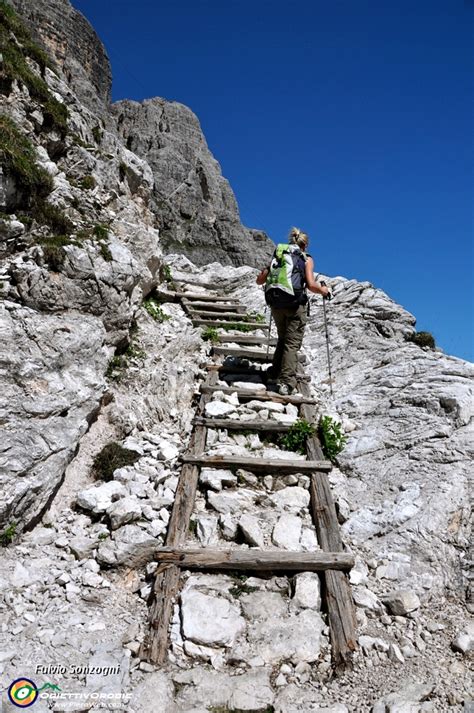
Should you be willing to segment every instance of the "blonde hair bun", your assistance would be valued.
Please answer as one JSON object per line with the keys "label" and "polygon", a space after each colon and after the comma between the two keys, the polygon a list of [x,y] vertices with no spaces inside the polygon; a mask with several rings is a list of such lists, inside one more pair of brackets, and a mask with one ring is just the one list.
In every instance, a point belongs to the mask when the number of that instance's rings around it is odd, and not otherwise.
{"label": "blonde hair bun", "polygon": [[298,228],[292,227],[289,234],[289,244],[299,245],[300,249],[305,250],[309,243],[309,238],[307,234],[302,231]]}

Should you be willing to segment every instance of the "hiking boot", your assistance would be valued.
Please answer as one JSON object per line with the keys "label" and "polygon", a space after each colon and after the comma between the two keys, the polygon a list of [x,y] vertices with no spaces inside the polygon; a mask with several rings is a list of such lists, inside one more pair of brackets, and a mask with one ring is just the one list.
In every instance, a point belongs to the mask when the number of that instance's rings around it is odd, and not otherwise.
{"label": "hiking boot", "polygon": [[277,386],[277,392],[281,395],[287,396],[292,394],[293,390],[293,386],[292,388],[289,384],[283,383],[278,383]]}

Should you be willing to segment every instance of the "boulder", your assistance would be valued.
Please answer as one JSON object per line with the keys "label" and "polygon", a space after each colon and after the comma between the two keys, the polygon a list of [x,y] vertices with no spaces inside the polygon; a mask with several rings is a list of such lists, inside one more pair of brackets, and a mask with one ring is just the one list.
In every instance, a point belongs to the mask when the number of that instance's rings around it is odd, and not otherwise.
{"label": "boulder", "polygon": [[181,608],[183,635],[185,639],[189,639],[195,643],[204,645],[229,647],[233,645],[237,636],[245,631],[245,622],[240,613],[238,608],[223,597],[210,596],[195,589],[191,588],[181,594]]}

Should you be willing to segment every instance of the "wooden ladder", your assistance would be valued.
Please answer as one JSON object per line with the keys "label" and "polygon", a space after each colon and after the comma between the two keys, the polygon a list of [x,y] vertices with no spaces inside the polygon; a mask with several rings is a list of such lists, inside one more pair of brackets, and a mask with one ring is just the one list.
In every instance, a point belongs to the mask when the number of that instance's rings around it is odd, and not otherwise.
{"label": "wooden ladder", "polygon": [[[207,376],[200,388],[200,396],[188,449],[182,459],[182,466],[164,547],[157,547],[152,558],[158,562],[153,589],[149,618],[150,627],[139,655],[156,665],[166,661],[169,645],[169,631],[174,601],[179,591],[181,569],[225,571],[294,573],[308,571],[320,571],[324,579],[323,598],[328,615],[334,671],[339,673],[351,665],[352,654],[356,648],[355,613],[347,572],[354,564],[354,558],[344,550],[328,475],[332,465],[324,457],[317,434],[306,440],[307,460],[289,460],[226,456],[210,456],[205,454],[207,428],[243,429],[258,432],[286,432],[289,425],[267,420],[239,421],[205,417],[205,408],[215,392],[236,393],[240,403],[251,400],[270,401],[299,406],[299,416],[311,423],[317,423],[316,412],[307,377],[303,372],[298,375],[298,395],[283,396],[269,391],[217,386],[219,375],[234,373],[262,374],[256,367],[218,364],[214,361],[206,364]],[[292,473],[304,473],[310,477],[310,508],[321,551],[313,552],[293,552],[285,550],[252,548],[248,550],[233,549],[191,548],[185,545],[195,501],[201,467],[243,468],[258,476],[271,472],[274,476]],[[228,326],[241,323],[252,329],[269,330],[269,326],[256,321],[253,315],[248,315],[244,307],[224,295],[177,292],[168,294],[169,301],[180,301],[194,325]],[[245,348],[214,346],[214,356],[239,357],[252,361],[267,361],[267,338],[260,354]],[[248,334],[221,335],[218,342],[248,345],[261,344],[261,338]]]}

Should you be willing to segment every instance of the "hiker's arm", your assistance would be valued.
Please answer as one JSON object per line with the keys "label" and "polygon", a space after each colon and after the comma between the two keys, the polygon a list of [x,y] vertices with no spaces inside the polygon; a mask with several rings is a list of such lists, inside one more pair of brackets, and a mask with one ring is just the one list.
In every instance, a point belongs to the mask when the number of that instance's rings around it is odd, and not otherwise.
{"label": "hiker's arm", "polygon": [[330,291],[326,286],[322,286],[320,283],[315,281],[314,276],[314,263],[312,258],[308,257],[306,261],[305,268],[305,275],[307,287],[310,291],[314,293],[318,293],[324,296],[328,295]]}
{"label": "hiker's arm", "polygon": [[259,285],[263,285],[266,281],[267,275],[268,277],[269,270],[268,268],[264,268],[259,274],[256,279],[256,283]]}

